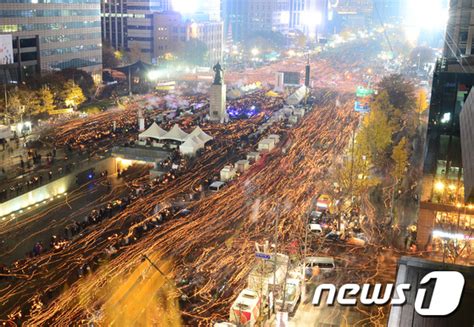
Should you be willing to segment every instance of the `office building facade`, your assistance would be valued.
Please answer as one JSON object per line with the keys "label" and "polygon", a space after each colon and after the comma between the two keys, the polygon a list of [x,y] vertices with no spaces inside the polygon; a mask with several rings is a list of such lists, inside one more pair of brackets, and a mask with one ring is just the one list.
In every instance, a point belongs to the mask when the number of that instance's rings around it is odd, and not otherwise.
{"label": "office building facade", "polygon": [[247,33],[247,29],[246,22],[248,15],[248,0],[223,0],[222,5],[222,17],[224,24],[225,34],[228,35],[230,30],[231,37],[235,41],[242,41],[245,37]]}
{"label": "office building facade", "polygon": [[268,32],[273,31],[285,34],[289,31],[290,13],[290,0],[223,0],[222,7],[222,14],[226,36],[230,30],[232,34],[233,41],[241,41],[252,36],[254,33],[263,32]]}
{"label": "office building facade", "polygon": [[272,31],[284,33],[288,32],[289,20],[289,0],[255,0],[247,2],[249,7],[247,11],[248,14],[246,23],[247,29],[247,35],[248,35],[254,32],[265,31]]}
{"label": "office building facade", "polygon": [[178,54],[185,44],[193,39],[196,39],[204,43],[207,49],[208,55],[207,65],[211,67],[219,61],[222,61],[223,51],[223,25],[222,21],[201,21],[185,20],[181,14],[176,12],[153,13],[153,29],[154,41],[153,56],[158,61],[164,58],[167,53],[171,53]]}
{"label": "office building facade", "polygon": [[134,60],[141,60],[148,63],[157,64],[167,53],[174,54],[179,50],[183,43],[195,38],[205,43],[209,52],[209,64],[214,63],[222,59],[223,28],[221,18],[221,0],[211,0],[204,2],[199,2],[197,7],[192,12],[183,14],[172,10],[177,9],[184,11],[189,8],[180,8],[187,4],[183,1],[181,5],[173,6],[172,0],[102,0],[102,13],[103,39],[117,49],[130,51]]}
{"label": "office building facade", "polygon": [[456,58],[448,59],[444,58],[438,61],[434,72],[426,142],[426,147],[423,182],[418,223],[418,231],[417,240],[420,247],[434,246],[435,249],[442,250],[442,239],[436,238],[434,234],[442,232],[446,235],[465,235],[465,242],[473,242],[469,239],[474,229],[474,207],[472,203],[465,201],[464,192],[464,170],[462,158],[460,121],[460,114],[465,104],[474,83],[474,72],[466,69],[468,62],[464,61],[462,66]]}
{"label": "office building facade", "polygon": [[328,32],[339,32],[347,28],[358,28],[365,29],[372,25],[374,8],[373,0],[340,0],[338,1],[329,1],[328,8]]}
{"label": "office building facade", "polygon": [[127,4],[126,0],[112,0],[104,1],[101,2],[101,11],[102,33],[102,39],[108,42],[113,48],[123,50],[127,49],[128,40],[127,25],[127,20],[128,16],[127,11]]}
{"label": "office building facade", "polygon": [[313,38],[325,31],[328,15],[328,0],[290,0],[290,11],[289,28],[300,31],[306,35]]}
{"label": "office building facade", "polygon": [[426,143],[424,169],[418,224],[417,242],[420,247],[434,246],[435,250],[443,250],[447,239],[461,237],[458,242],[473,243],[472,236],[474,229],[474,205],[470,197],[466,197],[465,186],[465,169],[463,161],[463,153],[461,137],[461,113],[464,107],[469,108],[468,97],[474,83],[474,57],[470,55],[470,51],[472,39],[471,17],[472,1],[459,1],[453,0],[450,2],[449,19],[445,40],[444,52],[448,56],[438,60],[434,71]]}
{"label": "office building facade", "polygon": [[[23,67],[34,67],[33,70],[38,70],[43,72],[68,68],[77,68],[85,70],[93,74],[96,79],[100,79],[100,74],[102,66],[102,52],[100,10],[100,0],[2,0],[0,4],[0,34],[11,34],[14,40],[19,40],[20,46],[16,45],[16,58],[15,62]],[[21,51],[19,57],[17,51]]]}
{"label": "office building facade", "polygon": [[448,24],[447,24],[445,40],[444,53],[444,57],[457,57],[474,55],[474,5],[472,1],[468,0],[451,0],[450,3]]}
{"label": "office building facade", "polygon": [[474,203],[474,92],[470,92],[470,93],[462,109],[460,116],[461,144],[464,179],[464,201],[467,203]]}

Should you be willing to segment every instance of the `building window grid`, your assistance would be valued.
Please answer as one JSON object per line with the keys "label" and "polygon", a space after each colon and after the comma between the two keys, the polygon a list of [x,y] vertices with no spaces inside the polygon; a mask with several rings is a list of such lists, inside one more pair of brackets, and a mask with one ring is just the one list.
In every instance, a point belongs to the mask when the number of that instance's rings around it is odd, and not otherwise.
{"label": "building window grid", "polygon": [[79,22],[57,23],[45,23],[23,24],[14,24],[0,25],[0,32],[8,33],[9,32],[33,31],[38,30],[54,30],[63,29],[84,28],[101,27],[101,21],[85,21],[83,22]]}
{"label": "building window grid", "polygon": [[29,10],[0,10],[0,17],[10,18],[15,17],[23,17],[27,18],[36,17],[52,17],[75,16],[91,16],[91,17],[100,15],[100,9],[95,10],[81,9],[68,9],[60,10],[62,9],[52,10],[43,10],[31,9]]}
{"label": "building window grid", "polygon": [[80,45],[71,47],[59,48],[55,49],[41,50],[41,56],[50,56],[66,54],[71,53],[76,53],[95,50],[100,50],[102,45],[98,44],[93,44],[91,45]]}

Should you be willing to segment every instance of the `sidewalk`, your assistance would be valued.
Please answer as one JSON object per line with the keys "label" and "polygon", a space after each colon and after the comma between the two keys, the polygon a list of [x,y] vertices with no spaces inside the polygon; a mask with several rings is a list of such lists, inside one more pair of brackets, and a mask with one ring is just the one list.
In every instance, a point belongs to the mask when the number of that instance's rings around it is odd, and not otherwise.
{"label": "sidewalk", "polygon": [[[89,159],[88,155],[77,152],[67,154],[62,150],[57,150],[55,159],[53,158],[52,163],[48,163],[46,157],[42,155],[40,163],[36,165],[31,164],[32,160],[30,158],[30,168],[28,169],[26,164],[23,170],[19,164],[11,165],[7,175],[9,174],[9,178],[0,182],[0,203],[7,201],[10,199],[30,191],[36,188],[46,184],[58,178],[60,178],[82,166],[84,162]],[[2,158],[1,165],[3,168],[5,162],[12,161],[12,158],[1,157],[6,153],[1,151],[0,158]],[[27,149],[17,148],[12,153],[26,153]],[[46,149],[37,152],[39,154],[53,152]],[[15,160],[20,161],[21,157],[13,158]]]}

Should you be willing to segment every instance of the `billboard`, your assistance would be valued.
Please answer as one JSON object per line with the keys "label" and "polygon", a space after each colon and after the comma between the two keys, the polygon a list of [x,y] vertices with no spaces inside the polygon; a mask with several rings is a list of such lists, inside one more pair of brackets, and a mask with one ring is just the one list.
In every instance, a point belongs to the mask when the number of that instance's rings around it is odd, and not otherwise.
{"label": "billboard", "polygon": [[13,52],[13,48],[12,35],[10,34],[3,34],[5,35],[0,35],[0,65],[13,64],[14,62]]}
{"label": "billboard", "polygon": [[299,85],[300,83],[300,73],[298,72],[283,72],[283,81],[285,85]]}

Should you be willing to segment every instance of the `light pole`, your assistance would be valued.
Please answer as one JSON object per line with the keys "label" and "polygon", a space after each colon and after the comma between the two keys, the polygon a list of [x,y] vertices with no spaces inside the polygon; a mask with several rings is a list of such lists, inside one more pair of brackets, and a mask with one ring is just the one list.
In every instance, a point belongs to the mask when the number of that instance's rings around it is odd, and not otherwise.
{"label": "light pole", "polygon": [[277,260],[277,256],[278,236],[278,231],[280,216],[280,204],[278,204],[277,207],[277,212],[275,226],[274,247],[274,259],[273,280],[273,311],[276,315],[276,280]]}
{"label": "light pole", "polygon": [[[4,67],[4,100],[5,98],[4,103],[5,101],[4,115],[5,123],[7,123],[8,109],[8,100],[7,83],[8,83],[6,74],[6,70]],[[7,125],[9,125],[8,123]]]}
{"label": "light pole", "polygon": [[353,184],[354,162],[355,142],[355,137],[357,125],[355,126],[354,127],[352,132],[351,151],[351,158],[350,177],[350,190],[351,202],[351,206],[353,203],[353,197],[354,199],[353,190]]}
{"label": "light pole", "polygon": [[147,255],[143,254],[142,256],[144,260],[148,261],[154,269],[158,271],[160,274],[170,286],[174,287],[179,291],[182,296],[185,296],[185,294],[169,280],[169,279],[161,270]]}
{"label": "light pole", "polygon": [[304,302],[306,297],[306,285],[305,280],[306,274],[306,266],[305,266],[307,254],[308,231],[308,226],[312,210],[313,210],[315,203],[320,196],[322,194],[317,194],[317,196],[311,200],[310,206],[308,212],[306,216],[306,220],[304,222],[305,233],[304,242],[303,256],[302,273],[302,285],[301,294],[302,302]]}

